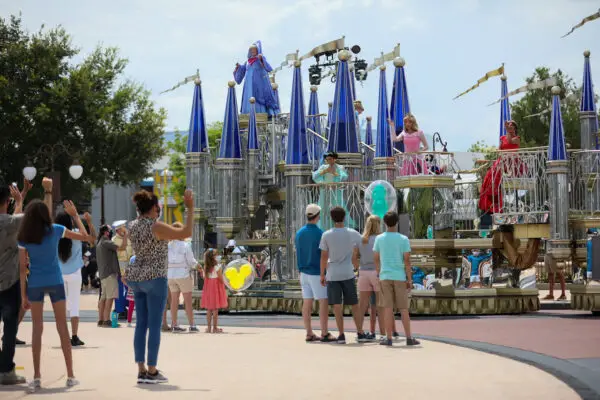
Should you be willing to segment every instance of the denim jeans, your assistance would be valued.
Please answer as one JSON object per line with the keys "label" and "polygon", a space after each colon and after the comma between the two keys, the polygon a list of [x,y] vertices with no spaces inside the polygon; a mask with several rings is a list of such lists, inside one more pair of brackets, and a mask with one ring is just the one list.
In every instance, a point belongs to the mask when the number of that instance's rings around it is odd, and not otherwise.
{"label": "denim jeans", "polygon": [[166,305],[168,289],[168,285],[167,278],[159,278],[151,280],[138,282],[127,282],[132,289],[134,294],[136,317],[136,323],[134,337],[134,351],[136,363],[145,363],[146,336],[148,336],[147,348],[148,352],[147,365],[156,367],[161,337],[162,316]]}
{"label": "denim jeans", "polygon": [[3,324],[2,346],[0,350],[0,373],[4,373],[12,371],[15,367],[14,360],[18,323],[19,312],[21,307],[21,295],[20,282],[19,281],[11,287],[0,292],[0,320]]}

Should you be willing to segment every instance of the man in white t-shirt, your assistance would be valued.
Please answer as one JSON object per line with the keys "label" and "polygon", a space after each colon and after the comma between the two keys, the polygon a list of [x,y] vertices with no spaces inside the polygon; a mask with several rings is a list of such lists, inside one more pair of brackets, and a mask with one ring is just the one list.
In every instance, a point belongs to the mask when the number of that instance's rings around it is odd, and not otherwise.
{"label": "man in white t-shirt", "polygon": [[[195,325],[194,320],[192,302],[193,280],[191,274],[191,270],[196,267],[198,263],[195,258],[189,242],[178,240],[172,240],[168,246],[168,283],[171,296],[171,300],[170,305],[172,321],[172,332],[175,333],[185,332],[184,328],[179,327],[177,322],[178,316],[179,299],[180,293],[183,295],[186,314],[188,319],[190,333],[197,333],[198,329]],[[182,223],[177,222],[172,225],[178,229],[183,227]]]}

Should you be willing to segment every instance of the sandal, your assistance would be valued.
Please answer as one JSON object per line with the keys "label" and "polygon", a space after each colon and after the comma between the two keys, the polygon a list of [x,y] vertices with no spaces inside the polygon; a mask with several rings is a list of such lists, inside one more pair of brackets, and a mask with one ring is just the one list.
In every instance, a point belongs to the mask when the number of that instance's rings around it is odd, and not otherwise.
{"label": "sandal", "polygon": [[321,338],[321,342],[326,343],[330,343],[337,342],[337,338],[335,337],[330,333],[327,334],[327,335]]}
{"label": "sandal", "polygon": [[305,342],[312,342],[321,341],[321,338],[318,336],[314,334],[310,334],[312,335],[307,335],[305,339]]}
{"label": "sandal", "polygon": [[544,300],[554,300],[554,299],[553,295],[548,294],[548,295],[541,299]]}
{"label": "sandal", "polygon": [[213,328],[213,333],[217,333],[218,334],[223,333],[223,329],[221,328]]}
{"label": "sandal", "polygon": [[565,301],[567,300],[566,295],[562,295],[556,299],[558,300],[556,301]]}

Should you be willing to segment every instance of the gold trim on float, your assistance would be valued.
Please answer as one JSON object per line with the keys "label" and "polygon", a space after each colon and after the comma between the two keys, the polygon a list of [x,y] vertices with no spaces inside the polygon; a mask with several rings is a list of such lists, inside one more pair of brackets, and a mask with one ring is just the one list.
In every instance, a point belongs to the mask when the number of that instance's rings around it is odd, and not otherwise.
{"label": "gold trim on float", "polygon": [[600,216],[569,216],[569,224],[574,227],[587,229],[592,228],[596,228],[600,226]]}
{"label": "gold trim on float", "polygon": [[236,241],[236,244],[244,246],[260,246],[281,245],[285,245],[287,240],[283,239],[251,239],[241,240],[241,239]]}
{"label": "gold trim on float", "polygon": [[543,238],[550,238],[550,224],[513,224],[514,232],[513,234],[515,239]]}
{"label": "gold trim on float", "polygon": [[[240,129],[241,128],[248,128],[249,122],[249,114],[239,114],[238,120]],[[256,118],[256,123],[259,124],[263,124],[268,122],[268,114],[266,113],[257,113],[255,114]]]}
{"label": "gold trim on float", "polygon": [[399,189],[410,188],[445,188],[454,189],[455,185],[455,181],[453,177],[449,176],[421,175],[414,175],[412,176],[408,176],[398,177],[394,180],[394,184],[395,188]]}

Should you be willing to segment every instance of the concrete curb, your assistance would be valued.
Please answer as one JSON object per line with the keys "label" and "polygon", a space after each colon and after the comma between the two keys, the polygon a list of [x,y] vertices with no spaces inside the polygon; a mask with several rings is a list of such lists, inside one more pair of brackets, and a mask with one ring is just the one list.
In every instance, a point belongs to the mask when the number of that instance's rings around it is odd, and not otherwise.
{"label": "concrete curb", "polygon": [[427,340],[453,345],[459,346],[492,354],[504,357],[531,365],[551,374],[562,381],[574,390],[585,400],[596,400],[600,399],[600,381],[596,372],[590,369],[582,367],[571,362],[546,355],[515,348],[481,342],[422,335],[417,335],[417,337]]}

